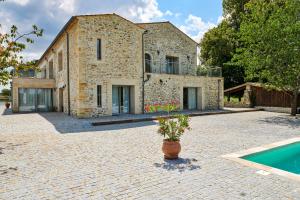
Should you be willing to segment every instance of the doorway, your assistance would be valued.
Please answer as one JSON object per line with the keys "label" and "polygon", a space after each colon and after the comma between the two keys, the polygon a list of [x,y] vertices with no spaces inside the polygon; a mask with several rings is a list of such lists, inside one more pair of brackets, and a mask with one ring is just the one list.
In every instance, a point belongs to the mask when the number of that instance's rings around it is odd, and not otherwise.
{"label": "doorway", "polygon": [[188,88],[183,88],[183,108],[186,110],[193,110],[197,109],[197,88],[190,87]]}
{"label": "doorway", "polygon": [[112,114],[115,115],[122,114],[126,114],[130,113],[130,86],[112,86]]}

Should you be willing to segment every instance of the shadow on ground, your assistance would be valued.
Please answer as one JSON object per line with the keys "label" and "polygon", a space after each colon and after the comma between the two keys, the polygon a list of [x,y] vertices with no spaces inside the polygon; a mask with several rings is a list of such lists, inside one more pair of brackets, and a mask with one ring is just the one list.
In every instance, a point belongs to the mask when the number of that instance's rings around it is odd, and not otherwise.
{"label": "shadow on ground", "polygon": [[182,172],[190,170],[194,170],[201,169],[201,168],[199,165],[193,164],[197,162],[197,160],[193,158],[194,159],[184,158],[179,158],[175,160],[167,160],[165,159],[163,163],[154,163],[154,165],[155,167],[164,169],[168,171],[177,171]]}
{"label": "shadow on ground", "polygon": [[262,123],[275,124],[273,125],[287,126],[291,128],[297,129],[300,128],[300,120],[298,115],[298,118],[287,115],[281,115],[279,116],[275,116],[266,118],[259,120],[258,121],[258,122]]}
{"label": "shadow on ground", "polygon": [[118,130],[127,129],[141,127],[147,126],[156,125],[156,122],[152,121],[140,122],[135,123],[119,124],[110,125],[94,126],[91,125],[91,120],[87,119],[80,119],[73,117],[68,116],[62,113],[39,113],[40,117],[41,116],[54,126],[56,130],[60,133],[77,133],[82,132],[103,131]]}

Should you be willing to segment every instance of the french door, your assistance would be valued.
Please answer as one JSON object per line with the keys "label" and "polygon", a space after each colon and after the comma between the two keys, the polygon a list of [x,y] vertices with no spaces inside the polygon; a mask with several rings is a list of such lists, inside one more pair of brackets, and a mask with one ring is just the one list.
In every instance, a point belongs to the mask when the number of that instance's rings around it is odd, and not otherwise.
{"label": "french door", "polygon": [[117,114],[125,114],[130,112],[130,86],[112,86],[112,114],[116,115]]}
{"label": "french door", "polygon": [[53,108],[52,101],[52,89],[45,89],[27,88],[19,88],[18,94],[19,96],[19,111],[22,112],[45,112],[52,111],[52,106]]}

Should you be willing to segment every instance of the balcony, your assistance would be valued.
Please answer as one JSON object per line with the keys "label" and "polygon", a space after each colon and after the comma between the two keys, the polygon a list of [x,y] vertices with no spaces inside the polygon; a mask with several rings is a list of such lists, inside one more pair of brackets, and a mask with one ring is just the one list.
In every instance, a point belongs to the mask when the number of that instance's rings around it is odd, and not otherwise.
{"label": "balcony", "polygon": [[145,72],[148,73],[164,74],[185,75],[194,76],[215,77],[222,77],[222,71],[220,67],[200,66],[195,66],[191,64],[180,64],[177,62],[157,61],[145,60]]}

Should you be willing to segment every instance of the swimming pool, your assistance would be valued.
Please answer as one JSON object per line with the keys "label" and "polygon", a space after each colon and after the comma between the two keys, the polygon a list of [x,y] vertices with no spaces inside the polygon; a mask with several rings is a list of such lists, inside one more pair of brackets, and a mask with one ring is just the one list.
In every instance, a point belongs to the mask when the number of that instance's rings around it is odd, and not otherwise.
{"label": "swimming pool", "polygon": [[243,159],[250,161],[268,166],[286,171],[297,174],[300,174],[300,142],[297,142],[274,148],[264,151],[248,155],[241,157]]}
{"label": "swimming pool", "polygon": [[263,175],[275,174],[296,180],[300,182],[300,137],[297,137],[278,142],[273,143],[249,149],[238,152],[222,155],[223,158],[240,163],[241,164],[249,167],[258,169],[260,171],[256,171],[256,173]]}

